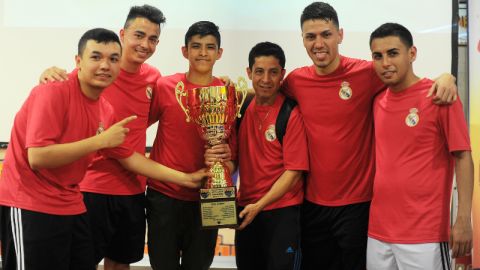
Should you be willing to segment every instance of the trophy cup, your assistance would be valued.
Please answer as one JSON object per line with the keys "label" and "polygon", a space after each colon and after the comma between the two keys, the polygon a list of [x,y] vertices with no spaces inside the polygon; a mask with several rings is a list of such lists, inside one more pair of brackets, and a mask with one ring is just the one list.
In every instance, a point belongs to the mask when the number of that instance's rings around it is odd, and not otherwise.
{"label": "trophy cup", "polygon": [[[203,87],[192,89],[185,89],[184,83],[181,81],[176,85],[175,92],[176,98],[179,104],[186,115],[186,121],[190,122],[192,118],[196,124],[199,133],[209,146],[225,143],[231,132],[232,126],[235,122],[236,118],[240,116],[240,110],[245,100],[247,93],[247,83],[245,79],[240,77],[236,86],[215,86]],[[213,176],[208,178],[202,185],[200,192],[200,209],[202,228],[221,228],[228,227],[233,228],[238,226],[238,222],[236,204],[236,187],[233,185],[229,169],[223,162],[216,161],[209,169]],[[183,99],[186,101],[184,106]]]}

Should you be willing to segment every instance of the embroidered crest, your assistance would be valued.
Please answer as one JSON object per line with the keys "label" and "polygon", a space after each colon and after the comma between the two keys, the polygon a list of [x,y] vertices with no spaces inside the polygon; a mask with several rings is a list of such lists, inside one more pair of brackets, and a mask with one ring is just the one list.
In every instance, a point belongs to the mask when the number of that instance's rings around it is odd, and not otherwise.
{"label": "embroidered crest", "polygon": [[98,135],[105,131],[104,125],[103,122],[99,122],[99,125],[96,132],[96,135]]}
{"label": "embroidered crest", "polygon": [[341,87],[339,91],[339,95],[341,99],[346,100],[350,99],[352,96],[353,95],[352,90],[350,87],[349,83],[345,81],[343,81],[341,85]]}
{"label": "embroidered crest", "polygon": [[265,132],[265,137],[267,141],[272,142],[276,139],[275,125],[272,125],[268,126],[268,127]]}
{"label": "embroidered crest", "polygon": [[409,114],[406,116],[405,121],[406,125],[410,127],[412,127],[416,126],[419,122],[420,118],[419,120],[418,109],[416,108],[412,108],[409,110]]}
{"label": "embroidered crest", "polygon": [[151,86],[149,84],[146,89],[146,94],[147,98],[151,100],[152,96],[152,92],[153,90]]}

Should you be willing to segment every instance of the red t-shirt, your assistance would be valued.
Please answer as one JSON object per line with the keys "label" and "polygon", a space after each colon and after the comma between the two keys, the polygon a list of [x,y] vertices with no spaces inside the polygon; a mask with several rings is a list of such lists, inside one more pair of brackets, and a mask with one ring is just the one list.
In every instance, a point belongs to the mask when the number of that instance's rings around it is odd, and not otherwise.
{"label": "red t-shirt", "polygon": [[375,99],[374,110],[376,149],[376,173],[374,183],[374,192],[370,211],[369,236],[386,242],[399,243],[424,243],[449,241],[449,210],[454,169],[454,157],[450,152],[457,151],[470,150],[470,141],[461,103],[459,99],[450,106],[438,106],[425,97],[433,82],[427,79],[422,80],[398,94],[388,90],[382,93]]}
{"label": "red t-shirt", "polygon": [[[159,70],[147,64],[142,64],[140,70],[136,73],[131,73],[121,70],[119,75],[112,85],[105,89],[103,95],[112,105],[119,120],[135,114],[138,118],[126,125],[130,130],[126,138],[125,143],[138,153],[145,154],[146,132],[148,125],[148,119],[152,94],[155,89],[156,82],[160,76]],[[146,185],[146,178],[143,176],[138,176],[134,173],[126,169],[115,159],[107,158],[102,155],[96,155],[80,185],[81,191],[117,195],[132,195],[144,193]]]}
{"label": "red t-shirt", "polygon": [[[187,81],[185,73],[178,73],[173,75],[160,78],[157,83],[157,90],[154,94],[150,114],[150,122],[159,121],[156,137],[152,149],[150,157],[151,159],[171,168],[188,173],[193,172],[205,167],[204,160],[205,147],[206,142],[201,137],[193,120],[186,122],[186,116],[176,99],[175,90],[177,83],[183,81],[186,90],[201,87],[203,86],[193,84]],[[174,184],[148,179],[148,186],[170,197],[187,201],[195,201],[199,200],[199,193],[197,189],[190,189]],[[232,153],[232,160],[236,159],[235,152],[236,154],[235,132],[232,132],[230,139],[230,146]],[[219,86],[224,84],[219,79],[215,78],[209,86]]]}
{"label": "red t-shirt", "polygon": [[314,66],[299,68],[290,73],[284,82],[286,93],[296,99],[305,124],[309,148],[310,170],[306,183],[306,199],[316,204],[330,206],[339,206],[362,202],[371,200],[374,171],[373,129],[372,106],[374,97],[384,86],[375,73],[372,62],[349,58],[341,56],[341,61],[339,66],[333,73],[323,76],[316,74]]}
{"label": "red t-shirt", "polygon": [[[281,106],[285,98],[283,95],[279,94],[276,99],[274,104],[270,106],[257,106],[254,98],[247,109],[243,117],[238,134],[238,138],[240,181],[240,187],[238,197],[238,201],[239,205],[244,206],[255,203],[268,193],[273,185],[286,170],[300,170],[307,171],[309,167],[308,162],[308,151],[305,130],[302,119],[297,107],[292,110],[287,126],[282,146],[276,137],[275,130],[275,124]],[[303,178],[280,199],[265,208],[264,210],[270,210],[300,204],[303,200]]]}
{"label": "red t-shirt", "polygon": [[[49,214],[62,215],[73,215],[82,213],[86,211],[78,184],[82,180],[88,165],[95,154],[90,154],[70,164],[56,168],[33,170],[29,167],[27,149],[31,147],[40,147],[78,141],[95,135],[99,128],[107,128],[114,120],[113,109],[109,103],[101,97],[97,100],[88,99],[81,91],[76,71],[69,75],[69,81],[51,83],[35,87],[16,115],[10,141],[6,155],[0,182],[0,204]],[[124,148],[116,148],[102,151],[102,153],[113,158],[125,158],[133,154],[132,150]]]}

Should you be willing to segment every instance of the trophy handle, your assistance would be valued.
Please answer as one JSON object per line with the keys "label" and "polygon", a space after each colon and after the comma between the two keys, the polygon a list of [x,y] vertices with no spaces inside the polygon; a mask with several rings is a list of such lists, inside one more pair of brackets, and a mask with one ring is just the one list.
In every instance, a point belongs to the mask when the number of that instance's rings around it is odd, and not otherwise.
{"label": "trophy handle", "polygon": [[[246,80],[244,77],[239,77],[236,86],[235,84],[236,95],[237,97],[236,102],[237,110],[236,117],[240,118],[241,117],[241,113],[240,112],[243,105],[247,96],[247,88],[248,88]],[[242,96],[241,101],[238,96],[238,95],[240,92]]]}
{"label": "trophy handle", "polygon": [[176,86],[175,89],[175,94],[177,101],[182,109],[186,115],[186,121],[189,122],[190,122],[189,108],[188,110],[184,105],[182,101],[182,97],[184,97],[188,94],[187,93],[184,88],[185,88],[184,83],[181,81],[179,81]]}

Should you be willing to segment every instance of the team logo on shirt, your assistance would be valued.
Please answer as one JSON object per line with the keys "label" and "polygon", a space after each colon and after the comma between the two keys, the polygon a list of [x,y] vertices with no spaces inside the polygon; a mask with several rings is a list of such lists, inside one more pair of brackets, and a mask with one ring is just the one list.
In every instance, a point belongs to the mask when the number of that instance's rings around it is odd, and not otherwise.
{"label": "team logo on shirt", "polygon": [[265,132],[265,137],[267,141],[272,142],[276,139],[275,125],[271,124],[273,125],[268,126],[268,127]]}
{"label": "team logo on shirt", "polygon": [[146,95],[148,99],[151,99],[152,97],[152,92],[153,90],[151,86],[149,84],[146,88]]}
{"label": "team logo on shirt", "polygon": [[419,122],[420,118],[419,120],[418,109],[416,108],[412,108],[409,110],[409,114],[406,116],[405,121],[406,125],[410,127],[412,127],[416,126]]}
{"label": "team logo on shirt", "polygon": [[99,127],[97,128],[96,135],[98,135],[105,131],[104,125],[103,122],[99,122]]}
{"label": "team logo on shirt", "polygon": [[341,84],[341,87],[339,91],[339,95],[341,99],[346,100],[350,99],[352,96],[352,90],[349,83],[345,81],[344,80]]}

